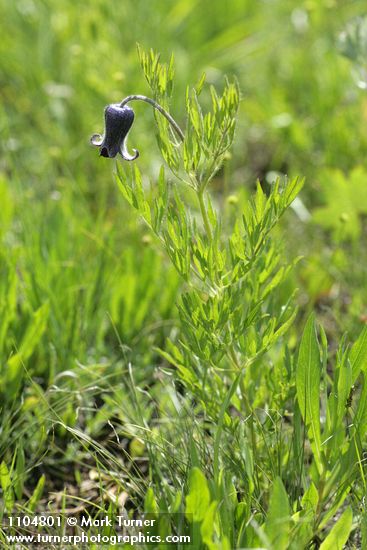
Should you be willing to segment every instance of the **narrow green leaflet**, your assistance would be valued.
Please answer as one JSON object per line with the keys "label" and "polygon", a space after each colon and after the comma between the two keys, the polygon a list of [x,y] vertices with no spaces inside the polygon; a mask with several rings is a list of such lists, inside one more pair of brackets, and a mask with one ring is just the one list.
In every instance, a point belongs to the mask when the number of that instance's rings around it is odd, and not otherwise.
{"label": "narrow green leaflet", "polygon": [[153,488],[149,487],[146,494],[144,502],[144,509],[145,513],[152,514],[157,514],[158,512],[158,507],[154,494]]}
{"label": "narrow green leaflet", "polygon": [[35,510],[38,503],[42,497],[42,496],[44,489],[46,479],[44,473],[39,479],[31,497],[28,503],[28,507],[32,512]]}
{"label": "narrow green leaflet", "polygon": [[13,509],[14,503],[14,494],[12,486],[11,474],[7,466],[4,461],[0,465],[0,485],[2,489],[3,493],[3,498],[6,510],[9,512]]}

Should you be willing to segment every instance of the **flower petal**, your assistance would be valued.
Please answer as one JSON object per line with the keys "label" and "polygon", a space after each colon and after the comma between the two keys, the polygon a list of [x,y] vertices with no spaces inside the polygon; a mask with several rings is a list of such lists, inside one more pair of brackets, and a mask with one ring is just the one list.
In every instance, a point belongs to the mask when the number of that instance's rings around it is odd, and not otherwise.
{"label": "flower petal", "polygon": [[133,150],[134,154],[132,156],[127,149],[125,142],[130,129],[134,120],[134,112],[130,107],[126,105],[122,107],[118,104],[111,104],[106,106],[105,111],[105,128],[104,135],[94,134],[91,138],[91,144],[100,148],[100,156],[108,158],[114,158],[119,152],[123,159],[128,161],[132,161],[139,157],[139,151]]}
{"label": "flower petal", "polygon": [[127,149],[126,145],[125,140],[123,140],[120,147],[120,152],[123,159],[127,161],[132,161],[138,158],[139,156],[139,151],[135,149],[133,149],[134,153],[134,155],[130,155]]}

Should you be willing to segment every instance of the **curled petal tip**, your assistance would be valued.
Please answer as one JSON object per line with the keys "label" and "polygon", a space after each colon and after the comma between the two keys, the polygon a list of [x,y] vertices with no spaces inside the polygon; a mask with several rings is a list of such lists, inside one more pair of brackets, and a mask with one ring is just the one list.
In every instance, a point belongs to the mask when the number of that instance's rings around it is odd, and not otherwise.
{"label": "curled petal tip", "polygon": [[93,134],[90,139],[90,143],[95,146],[99,146],[102,144],[103,140],[104,139],[102,135],[95,133],[97,134]]}
{"label": "curled petal tip", "polygon": [[131,161],[136,160],[139,156],[139,151],[135,149],[133,149],[134,154],[133,155],[129,154],[125,146],[122,146],[121,149],[121,155],[123,159],[127,161]]}

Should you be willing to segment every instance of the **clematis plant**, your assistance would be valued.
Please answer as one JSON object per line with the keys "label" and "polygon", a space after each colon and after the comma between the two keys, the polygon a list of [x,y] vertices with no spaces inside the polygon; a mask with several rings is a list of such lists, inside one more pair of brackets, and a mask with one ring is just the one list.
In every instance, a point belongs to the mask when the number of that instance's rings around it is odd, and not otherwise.
{"label": "clematis plant", "polygon": [[[186,124],[185,135],[165,110],[173,91],[173,64],[162,65],[157,54],[139,49],[140,60],[154,99],[130,95],[117,105],[109,105],[105,110],[106,128],[104,137],[92,138],[103,156],[114,157],[119,151],[128,161],[135,157],[126,153],[126,139],[134,118],[128,102],[139,99],[149,103],[164,116],[156,116],[158,146],[175,179],[168,179],[163,166],[149,188],[137,167],[118,166],[116,179],[123,196],[145,222],[185,283],[177,299],[178,319],[160,354],[173,373],[193,409],[193,431],[188,432],[185,460],[201,465],[211,477],[210,487],[197,465],[191,471],[185,503],[186,518],[189,522],[199,490],[207,495],[198,535],[207,537],[194,546],[218,548],[217,533],[230,533],[221,537],[221,548],[258,547],[265,541],[268,548],[310,548],[341,508],[345,509],[321,547],[334,547],[337,534],[343,533],[345,544],[353,523],[352,513],[347,500],[349,491],[361,468],[362,443],[366,430],[367,383],[364,376],[358,404],[353,397],[353,386],[362,374],[365,362],[367,334],[365,329],[350,351],[343,340],[338,351],[334,376],[327,372],[327,338],[322,329],[319,343],[314,315],[307,323],[297,356],[283,339],[295,318],[297,310],[287,279],[291,266],[284,260],[279,239],[272,231],[303,186],[299,178],[276,180],[266,195],[259,181],[255,196],[246,204],[239,195],[235,209],[220,211],[217,191],[214,204],[208,191],[210,183],[225,161],[234,136],[236,115],[239,104],[238,83],[226,81],[222,95],[210,87],[211,105],[205,113],[199,100],[205,78],[186,94]],[[172,458],[170,445],[166,449],[155,436],[149,442],[170,467]],[[163,473],[152,467],[153,482],[161,494]],[[169,488],[168,501],[183,503],[181,487],[176,496]],[[199,209],[185,201],[196,193]],[[217,177],[217,190],[225,186],[224,177]],[[142,439],[150,431],[144,422]],[[186,427],[186,405],[181,408]],[[177,134],[181,142],[180,147],[172,132]],[[363,482],[359,494],[365,494]],[[295,486],[288,496],[287,488]],[[209,532],[215,521],[217,526]]]}

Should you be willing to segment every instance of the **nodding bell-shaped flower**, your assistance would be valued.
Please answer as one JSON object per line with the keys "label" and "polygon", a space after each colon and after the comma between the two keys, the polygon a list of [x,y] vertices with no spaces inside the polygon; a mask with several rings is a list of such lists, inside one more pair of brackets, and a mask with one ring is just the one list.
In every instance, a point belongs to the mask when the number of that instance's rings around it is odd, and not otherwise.
{"label": "nodding bell-shaped flower", "polygon": [[91,138],[91,144],[100,148],[100,155],[109,158],[114,158],[119,152],[123,159],[129,161],[135,160],[139,156],[139,152],[133,148],[134,155],[130,155],[126,146],[126,141],[128,133],[134,121],[134,112],[129,106],[125,105],[122,107],[118,104],[110,104],[105,109],[105,131],[103,137],[99,134],[94,134]]}

